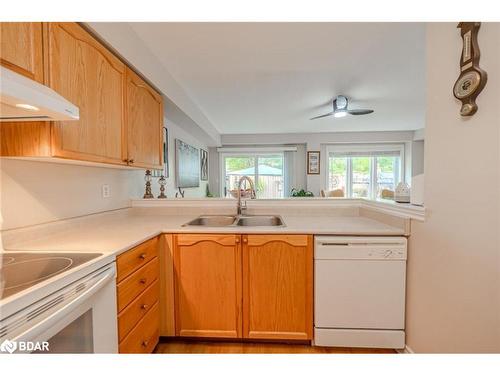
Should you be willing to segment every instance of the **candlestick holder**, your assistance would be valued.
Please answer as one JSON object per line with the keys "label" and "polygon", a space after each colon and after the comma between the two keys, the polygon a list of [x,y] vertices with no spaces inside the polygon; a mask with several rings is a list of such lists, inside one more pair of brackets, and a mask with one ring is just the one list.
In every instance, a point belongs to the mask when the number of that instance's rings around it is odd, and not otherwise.
{"label": "candlestick holder", "polygon": [[154,197],[151,190],[151,183],[152,177],[151,172],[150,170],[146,170],[145,176],[144,179],[146,183],[145,186],[145,193],[143,197],[145,199],[150,199],[154,198]]}
{"label": "candlestick holder", "polygon": [[160,186],[160,193],[158,197],[160,199],[164,199],[168,197],[165,194],[165,190],[166,180],[162,173],[158,181],[158,182]]}

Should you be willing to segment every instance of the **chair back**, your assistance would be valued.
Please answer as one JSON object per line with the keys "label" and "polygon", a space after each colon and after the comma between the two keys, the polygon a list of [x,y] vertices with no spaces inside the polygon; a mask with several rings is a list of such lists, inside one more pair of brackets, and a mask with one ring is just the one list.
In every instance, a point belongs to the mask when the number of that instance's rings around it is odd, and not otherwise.
{"label": "chair back", "polygon": [[394,191],[387,189],[382,189],[381,194],[381,198],[384,199],[394,199]]}
{"label": "chair back", "polygon": [[321,196],[322,197],[344,197],[344,191],[341,189],[336,189],[334,190],[327,191],[321,190],[320,194]]}

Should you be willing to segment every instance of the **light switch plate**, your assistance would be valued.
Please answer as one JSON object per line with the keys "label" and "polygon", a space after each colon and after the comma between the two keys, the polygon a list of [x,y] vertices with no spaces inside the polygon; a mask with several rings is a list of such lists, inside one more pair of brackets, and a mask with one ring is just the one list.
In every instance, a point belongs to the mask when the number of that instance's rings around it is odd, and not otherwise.
{"label": "light switch plate", "polygon": [[102,198],[109,198],[111,195],[110,186],[108,184],[104,184],[103,186],[102,184]]}

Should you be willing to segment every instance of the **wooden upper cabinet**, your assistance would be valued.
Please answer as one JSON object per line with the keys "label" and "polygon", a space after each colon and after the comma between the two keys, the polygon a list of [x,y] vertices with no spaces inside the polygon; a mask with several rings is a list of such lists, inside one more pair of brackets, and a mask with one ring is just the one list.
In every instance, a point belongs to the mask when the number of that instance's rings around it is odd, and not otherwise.
{"label": "wooden upper cabinet", "polygon": [[0,59],[1,65],[38,82],[44,83],[43,57],[43,35],[41,22],[2,22],[0,25]]}
{"label": "wooden upper cabinet", "polygon": [[129,164],[139,167],[148,168],[161,168],[163,161],[163,153],[162,149],[163,145],[162,136],[163,110],[163,101],[161,95],[152,88],[139,76],[127,67],[127,117],[128,151]]}
{"label": "wooden upper cabinet", "polygon": [[48,33],[47,53],[48,77],[48,84],[61,95],[79,107],[81,118],[77,121],[63,121],[54,123],[52,144],[53,148],[53,156],[70,159],[117,164],[126,164],[125,105],[126,66],[99,42],[77,23],[47,23]]}
{"label": "wooden upper cabinet", "polygon": [[313,322],[313,238],[309,235],[243,235],[243,337],[258,339],[310,340],[312,336]]}
{"label": "wooden upper cabinet", "polygon": [[175,236],[174,258],[175,278],[175,323],[176,335],[185,336],[238,338],[242,337],[241,302],[242,298],[241,279],[241,251],[239,235],[180,234]]}
{"label": "wooden upper cabinet", "polygon": [[1,64],[15,71],[49,86],[68,100],[79,107],[80,117],[78,121],[15,123],[4,122],[0,128],[0,155],[15,157],[55,158],[120,165],[126,165],[149,169],[161,169],[163,162],[163,103],[162,96],[130,69],[115,55],[78,23],[0,23],[0,50]]}

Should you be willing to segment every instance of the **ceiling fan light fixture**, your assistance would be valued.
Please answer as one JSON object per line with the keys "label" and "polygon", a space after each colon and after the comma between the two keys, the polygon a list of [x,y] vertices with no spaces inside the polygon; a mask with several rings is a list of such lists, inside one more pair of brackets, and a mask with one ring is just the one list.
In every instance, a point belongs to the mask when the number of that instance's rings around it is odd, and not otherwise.
{"label": "ceiling fan light fixture", "polygon": [[341,118],[346,116],[347,114],[356,116],[361,115],[365,115],[375,112],[371,109],[349,109],[349,99],[345,96],[339,95],[332,101],[332,111],[328,113],[311,118],[310,120],[314,120],[332,116],[336,118]]}

